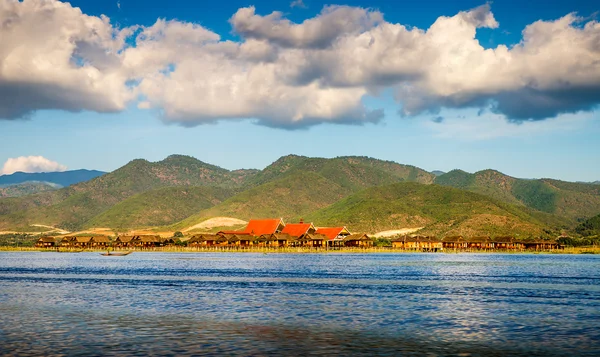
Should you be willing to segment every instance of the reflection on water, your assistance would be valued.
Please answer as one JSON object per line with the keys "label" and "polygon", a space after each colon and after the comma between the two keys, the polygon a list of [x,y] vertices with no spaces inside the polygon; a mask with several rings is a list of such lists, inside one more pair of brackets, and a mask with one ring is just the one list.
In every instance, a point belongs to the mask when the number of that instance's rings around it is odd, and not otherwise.
{"label": "reflection on water", "polygon": [[0,253],[0,354],[36,355],[275,355],[284,354],[307,355],[423,355],[516,355],[600,355],[600,258],[593,256],[459,254],[455,255],[401,254],[336,255],[136,253],[125,257],[103,257],[95,253],[63,254],[65,253]]}

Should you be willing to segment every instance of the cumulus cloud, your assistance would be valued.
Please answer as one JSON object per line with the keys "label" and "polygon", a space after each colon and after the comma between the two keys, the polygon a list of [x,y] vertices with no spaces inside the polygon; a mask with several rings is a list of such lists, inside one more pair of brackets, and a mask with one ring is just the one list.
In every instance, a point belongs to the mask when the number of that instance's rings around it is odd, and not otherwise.
{"label": "cumulus cloud", "polygon": [[297,48],[324,48],[329,46],[337,39],[342,36],[357,35],[375,26],[383,21],[383,17],[380,12],[359,8],[344,6],[326,6],[316,18],[306,20],[301,24],[295,24],[284,18],[282,13],[277,11],[265,16],[255,15],[255,7],[242,8],[238,10],[230,20],[234,30],[243,37],[266,40],[284,47]]}
{"label": "cumulus cloud", "polygon": [[0,174],[11,174],[17,172],[35,173],[40,172],[49,172],[64,171],[68,168],[66,166],[50,160],[42,156],[21,156],[23,157],[9,158],[4,164]]}
{"label": "cumulus cloud", "polygon": [[131,29],[117,30],[111,26],[108,18],[89,16],[65,3],[47,0],[26,0],[22,2],[14,0],[1,0],[0,5],[0,117],[9,119],[21,117],[39,109],[62,109],[71,111],[90,110],[101,112],[113,112],[123,110],[132,94],[124,84],[126,79],[121,73],[118,52],[123,45],[124,39],[131,31]]}
{"label": "cumulus cloud", "polygon": [[381,120],[383,111],[365,106],[362,99],[392,87],[401,115],[408,117],[430,112],[435,119],[443,108],[485,108],[509,121],[520,122],[551,118],[561,114],[593,109],[600,101],[600,23],[570,14],[552,21],[538,21],[527,26],[522,34],[522,40],[513,47],[482,48],[475,36],[479,28],[500,28],[488,4],[447,17],[439,17],[429,28],[421,29],[385,21],[382,13],[369,9],[345,6],[327,6],[316,16],[299,23],[290,22],[280,11],[261,16],[254,7],[241,8],[229,19],[234,31],[241,36],[241,41],[225,41],[217,34],[197,24],[161,19],[151,26],[137,26],[121,29],[113,26],[108,18],[85,15],[78,9],[54,0],[0,0],[0,118],[18,118],[38,109],[121,111],[132,101],[140,108],[156,110],[164,121],[190,126],[217,120],[251,118],[264,125],[286,128],[298,128],[325,122],[357,124]]}

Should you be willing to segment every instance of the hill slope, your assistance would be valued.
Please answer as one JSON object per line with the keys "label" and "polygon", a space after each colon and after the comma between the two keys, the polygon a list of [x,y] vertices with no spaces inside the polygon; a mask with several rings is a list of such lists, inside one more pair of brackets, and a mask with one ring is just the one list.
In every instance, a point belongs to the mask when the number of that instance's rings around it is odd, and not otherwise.
{"label": "hill slope", "polygon": [[433,183],[434,175],[416,167],[364,157],[339,157],[330,159],[320,158],[311,158],[302,156],[288,155],[279,159],[264,169],[248,182],[248,186],[256,186],[290,175],[300,172],[314,172],[327,179],[338,184],[342,187],[354,191],[368,187],[397,182],[407,181],[425,183]]}
{"label": "hill slope", "polygon": [[55,190],[61,188],[61,186],[53,183],[45,182],[28,181],[22,183],[6,185],[0,185],[0,198],[5,197],[19,197],[38,193],[42,192]]}
{"label": "hill slope", "polygon": [[64,187],[79,183],[84,182],[105,174],[105,172],[94,170],[88,170],[83,169],[79,170],[73,170],[61,172],[35,173],[16,172],[9,175],[0,175],[0,185],[18,184],[30,181],[43,182],[47,182],[59,185]]}
{"label": "hill slope", "polygon": [[107,227],[115,229],[138,228],[144,228],[175,223],[199,211],[216,205],[232,195],[234,190],[215,187],[166,187],[145,192],[131,197],[111,207],[86,223],[86,227]]}
{"label": "hill slope", "polygon": [[506,175],[494,170],[485,170],[472,174],[459,170],[453,170],[436,178],[435,183],[440,185],[458,188],[482,194],[508,203],[525,206],[539,211],[561,216],[572,220],[589,217],[600,213],[600,186],[583,183],[574,183],[548,179],[529,180],[516,178]]}
{"label": "hill slope", "polygon": [[486,196],[453,188],[434,185],[424,185],[416,183],[398,183],[385,186],[370,188],[348,197],[328,207],[310,214],[306,218],[320,225],[346,225],[352,230],[373,232],[410,227],[425,227],[421,232],[425,234],[444,235],[452,235],[459,234],[472,236],[485,234],[498,235],[520,235],[521,237],[538,236],[542,234],[545,223],[523,208],[503,203]]}
{"label": "hill slope", "polygon": [[325,207],[337,201],[351,193],[350,190],[314,172],[296,172],[273,181],[247,190],[236,195],[213,207],[198,213],[172,226],[172,229],[179,230],[192,226],[208,218],[223,216],[246,220],[251,219],[281,217],[287,220],[305,215],[317,209]]}
{"label": "hill slope", "polygon": [[256,170],[246,170],[230,171],[186,156],[172,155],[164,160],[154,163],[143,160],[135,160],[112,172],[89,181],[58,190],[19,198],[0,199],[0,230],[22,230],[33,224],[41,224],[55,226],[70,230],[82,228],[97,215],[126,199],[140,193],[163,187],[186,186],[211,186],[227,188],[233,188],[241,186],[247,178],[256,174]]}

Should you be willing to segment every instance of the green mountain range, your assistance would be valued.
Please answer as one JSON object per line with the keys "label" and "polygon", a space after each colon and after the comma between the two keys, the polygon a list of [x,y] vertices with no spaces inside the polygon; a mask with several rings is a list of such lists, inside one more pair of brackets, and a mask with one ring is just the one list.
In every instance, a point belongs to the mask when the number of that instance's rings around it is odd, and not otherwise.
{"label": "green mountain range", "polygon": [[600,186],[582,183],[573,183],[550,179],[543,179],[531,180],[515,178],[494,170],[484,170],[472,174],[459,170],[454,170],[436,178],[435,183],[440,185],[453,187],[485,195],[506,202],[525,206],[543,212],[553,214],[570,219],[580,219],[592,216],[599,212],[600,202]]}
{"label": "green mountain range", "polygon": [[302,218],[313,221],[318,225],[345,225],[354,230],[372,232],[410,227],[424,227],[422,232],[433,234],[518,234],[523,237],[547,235],[566,230],[574,232],[578,222],[600,213],[600,185],[566,182],[548,179],[534,180],[517,179],[493,170],[487,170],[471,174],[459,170],[431,173],[416,167],[364,157],[312,158],[294,155],[284,156],[262,170],[228,170],[202,162],[189,156],[173,155],[159,162],[135,160],[116,170],[91,180],[60,189],[16,198],[0,198],[0,231],[29,231],[32,224],[53,226],[69,230],[102,227],[120,230],[155,227],[159,229],[182,230],[210,218],[222,216],[241,219],[279,217],[292,221]]}
{"label": "green mountain range", "polygon": [[55,190],[61,188],[62,186],[53,183],[47,182],[30,181],[26,181],[26,182],[14,184],[0,185],[0,198],[5,197],[20,197],[42,192]]}

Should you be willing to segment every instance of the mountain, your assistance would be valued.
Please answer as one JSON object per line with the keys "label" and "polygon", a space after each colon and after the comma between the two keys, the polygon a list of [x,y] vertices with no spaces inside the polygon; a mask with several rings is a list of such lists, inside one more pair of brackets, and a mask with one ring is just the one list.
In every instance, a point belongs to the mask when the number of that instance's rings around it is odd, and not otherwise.
{"label": "mountain", "polygon": [[8,175],[0,175],[0,185],[10,185],[23,183],[32,181],[39,182],[46,182],[58,185],[64,187],[93,179],[106,173],[105,172],[94,170],[88,170],[82,169],[80,170],[75,170],[60,172],[36,173],[30,173],[18,172]]}
{"label": "mountain", "polygon": [[461,170],[454,170],[435,178],[435,184],[454,187],[485,195],[508,203],[525,206],[543,212],[553,214],[573,220],[589,217],[600,213],[600,186],[591,184],[566,182],[550,179],[541,179],[531,180],[515,178],[494,170],[484,170],[471,174]]}
{"label": "mountain", "polygon": [[294,155],[289,155],[280,158],[260,172],[247,183],[251,186],[257,186],[288,175],[292,175],[298,172],[313,172],[350,190],[355,190],[385,184],[404,181],[430,183],[434,182],[434,175],[417,167],[399,164],[391,161],[384,161],[366,157],[338,157],[330,159],[322,158],[312,158]]}
{"label": "mountain", "polygon": [[432,171],[430,172],[437,177],[437,176],[441,176],[441,175],[445,174],[445,172],[437,170]]}
{"label": "mountain", "polygon": [[[161,161],[152,163],[145,160],[137,159],[112,172],[88,181],[58,190],[24,197],[0,199],[0,230],[25,230],[32,224],[41,224],[59,227],[70,230],[82,228],[96,216],[128,198],[140,193],[164,187],[185,186],[209,186],[234,189],[241,187],[248,179],[256,174],[257,170],[242,170],[230,171],[213,165],[207,164],[189,156],[172,155]],[[148,202],[151,206],[156,202]]]}
{"label": "mountain", "polygon": [[4,185],[0,185],[0,198],[5,197],[18,197],[48,191],[55,190],[61,188],[61,186],[53,183],[47,182],[28,181],[23,183]]}
{"label": "mountain", "polygon": [[415,183],[397,183],[389,185],[370,188],[350,196],[330,206],[308,215],[305,219],[323,225],[346,225],[350,230],[372,232],[397,229],[403,227],[425,227],[419,233],[435,235],[517,235],[522,238],[535,237],[544,234],[544,228],[547,223],[532,215],[526,208],[508,204],[486,196],[454,188],[435,185],[426,185]]}
{"label": "mountain", "polygon": [[329,159],[289,155],[279,159],[248,181],[246,190],[213,207],[200,212],[170,227],[175,230],[184,229],[212,217],[225,216],[241,219],[282,217],[287,220],[295,220],[316,210],[328,206],[349,195],[365,188],[399,182],[414,181],[429,183],[433,182],[433,175],[419,168],[365,157],[341,157]]}
{"label": "mountain", "polygon": [[295,172],[259,186],[251,188],[236,195],[213,207],[200,212],[171,227],[174,230],[180,230],[194,225],[208,218],[225,216],[246,220],[253,218],[265,218],[282,217],[287,220],[308,214],[317,209],[322,208],[334,203],[350,194],[353,191],[314,172]]}
{"label": "mountain", "polygon": [[29,231],[33,224],[56,227],[72,231],[92,227],[105,227],[118,229],[160,227],[181,230],[213,217],[231,217],[247,220],[251,218],[282,217],[288,220],[312,218],[316,224],[347,224],[356,229],[370,231],[411,227],[426,227],[424,232],[474,234],[480,232],[532,235],[574,229],[579,221],[600,214],[600,186],[547,179],[535,180],[517,179],[493,170],[486,170],[471,174],[457,169],[438,176],[416,167],[365,157],[314,158],[292,155],[282,157],[263,170],[227,170],[187,156],[173,155],[155,163],[137,159],[114,171],[90,180],[59,189],[21,197],[0,198],[0,231]]}
{"label": "mountain", "polygon": [[215,187],[165,187],[141,193],[128,198],[96,216],[86,223],[86,227],[107,227],[116,229],[135,228],[144,228],[171,224],[182,220],[202,210],[216,205],[232,195],[234,191],[230,189]]}

